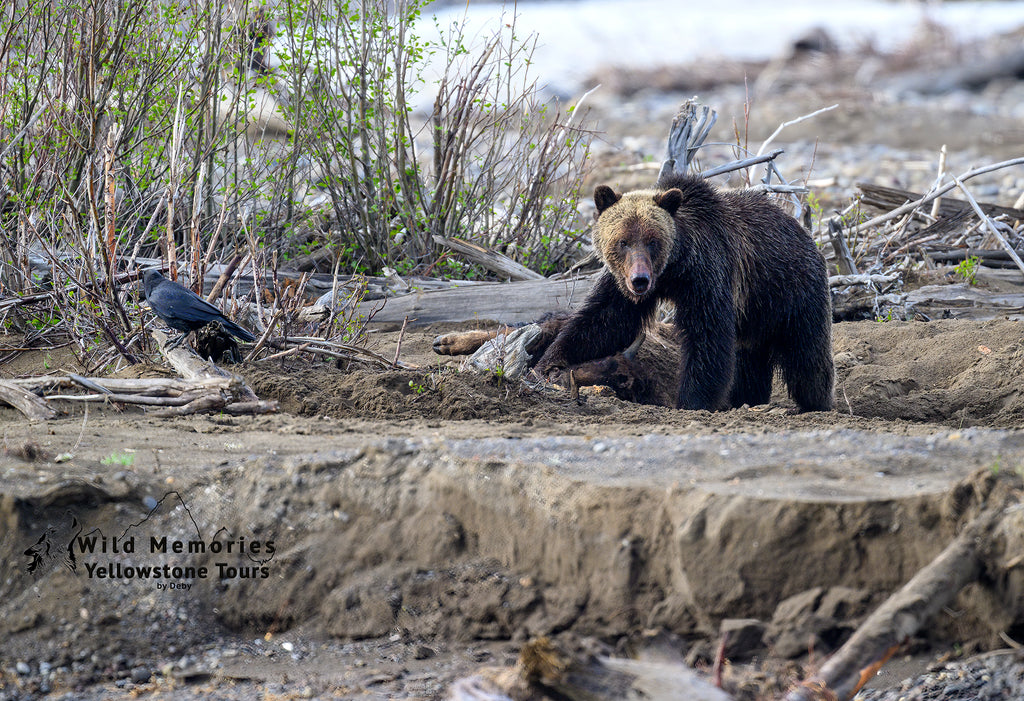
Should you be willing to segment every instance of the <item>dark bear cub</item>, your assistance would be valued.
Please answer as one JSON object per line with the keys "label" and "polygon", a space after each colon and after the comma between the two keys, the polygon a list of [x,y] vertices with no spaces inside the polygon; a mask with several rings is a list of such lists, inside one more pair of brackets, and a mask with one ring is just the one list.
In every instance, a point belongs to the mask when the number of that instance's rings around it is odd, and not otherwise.
{"label": "dark bear cub", "polygon": [[831,307],[825,263],[805,229],[760,192],[719,192],[697,176],[674,175],[660,179],[658,189],[617,194],[605,185],[594,190],[598,214],[593,233],[594,246],[607,267],[581,308],[571,317],[535,367],[543,375],[624,350],[653,319],[659,300],[672,300],[683,344],[677,408],[714,410],[769,402],[774,371],[780,369],[790,395],[802,411],[832,410],[834,372],[831,349]]}

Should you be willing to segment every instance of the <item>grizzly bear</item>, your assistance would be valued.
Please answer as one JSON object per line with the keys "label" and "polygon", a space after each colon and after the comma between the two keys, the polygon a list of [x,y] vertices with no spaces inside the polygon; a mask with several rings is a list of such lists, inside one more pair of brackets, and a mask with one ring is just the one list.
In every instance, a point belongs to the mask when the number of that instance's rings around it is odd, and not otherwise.
{"label": "grizzly bear", "polygon": [[605,185],[595,188],[597,213],[592,242],[607,267],[579,310],[574,313],[538,362],[535,371],[549,377],[576,365],[615,354],[630,345],[653,319],[660,300],[672,301],[682,346],[677,408],[715,410],[769,402],[775,369],[780,369],[791,397],[802,411],[830,410],[834,407],[830,296],[824,260],[801,225],[771,202],[764,193],[718,191],[699,177],[673,174],[660,178],[657,189],[618,194]]}

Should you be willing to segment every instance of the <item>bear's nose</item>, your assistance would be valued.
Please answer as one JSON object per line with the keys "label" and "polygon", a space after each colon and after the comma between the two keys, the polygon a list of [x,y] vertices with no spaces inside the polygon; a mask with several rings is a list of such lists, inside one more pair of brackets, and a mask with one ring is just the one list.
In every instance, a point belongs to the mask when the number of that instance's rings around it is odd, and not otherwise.
{"label": "bear's nose", "polygon": [[632,277],[631,282],[631,286],[636,293],[641,294],[647,291],[650,283],[650,279],[648,275],[644,274],[640,274]]}

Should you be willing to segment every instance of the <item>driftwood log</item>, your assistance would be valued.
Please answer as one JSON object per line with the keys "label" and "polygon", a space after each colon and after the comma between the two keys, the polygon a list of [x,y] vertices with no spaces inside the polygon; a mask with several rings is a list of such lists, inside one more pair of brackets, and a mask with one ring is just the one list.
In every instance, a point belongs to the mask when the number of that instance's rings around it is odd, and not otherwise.
{"label": "driftwood log", "polygon": [[58,415],[45,401],[32,392],[9,381],[0,380],[0,403],[6,403],[19,411],[29,419],[36,421],[53,419]]}
{"label": "driftwood log", "polygon": [[154,412],[155,416],[173,416],[214,411],[222,409],[231,413],[271,413],[277,410],[277,401],[261,402],[250,387],[237,375],[228,372],[208,361],[203,360],[186,349],[180,347],[167,349],[167,338],[159,329],[152,332],[162,353],[179,375],[186,380],[209,387],[211,391],[205,392],[185,403]]}
{"label": "driftwood log", "polygon": [[[950,263],[957,263],[972,257],[977,257],[986,267],[999,268],[1017,268],[1006,249],[963,248],[946,251],[928,252],[927,256],[935,262]],[[1014,249],[1018,256],[1024,257],[1024,249]]]}
{"label": "driftwood log", "polygon": [[958,90],[980,90],[993,81],[1002,79],[1019,80],[1024,73],[1024,49],[1005,53],[996,57],[972,60],[953,66],[944,65],[940,68],[913,72],[888,80],[887,88],[901,92],[915,92],[923,94],[942,94]]}
{"label": "driftwood log", "polygon": [[988,292],[966,283],[946,285],[929,285],[907,293],[905,300],[906,309],[911,313],[921,314],[930,319],[941,318],[961,318],[979,320],[998,318],[1014,318],[1024,314],[1024,293],[1010,293]]}
{"label": "driftwood log", "polygon": [[418,291],[408,295],[387,300],[379,312],[380,302],[365,302],[358,305],[356,311],[359,316],[372,317],[374,323],[401,324],[407,319],[410,327],[442,322],[450,323],[477,320],[493,320],[508,324],[519,324],[532,322],[548,311],[566,311],[576,308],[585,298],[596,280],[595,274],[564,280],[536,280],[511,283],[492,283],[434,291]]}
{"label": "driftwood log", "polygon": [[[398,327],[408,315],[410,327],[441,323],[456,323],[468,321],[492,321],[508,325],[530,323],[551,311],[573,311],[584,298],[593,283],[593,277],[580,277],[573,292],[560,281],[502,283],[416,294],[407,297],[389,300],[373,318],[373,322]],[[918,318],[922,320],[949,318],[983,320],[1024,315],[1024,293],[993,291],[964,283],[925,286],[909,292],[899,291],[899,273],[830,276],[829,284],[833,291],[834,321],[883,318],[890,308],[896,311],[895,318]],[[368,303],[359,312],[369,314],[375,307]]]}
{"label": "driftwood log", "polygon": [[544,276],[530,269],[498,252],[461,239],[433,235],[434,243],[447,247],[460,254],[468,260],[479,265],[505,279],[510,280],[543,280]]}
{"label": "driftwood log", "polygon": [[449,701],[497,701],[502,698],[523,701],[541,698],[565,699],[569,701],[622,701],[630,699],[654,701],[729,701],[732,697],[712,684],[698,673],[682,665],[567,652],[547,638],[538,638],[527,643],[521,650],[517,664],[511,668],[484,668],[474,675],[458,680],[452,685],[448,697]]}
{"label": "driftwood log", "polygon": [[990,541],[992,532],[1003,509],[999,507],[987,510],[968,524],[957,538],[930,563],[872,613],[853,635],[822,667],[818,673],[787,694],[784,701],[823,701],[827,699],[849,700],[870,679],[901,644],[920,629],[967,584],[976,581],[983,568],[983,557]]}
{"label": "driftwood log", "polygon": [[[886,211],[892,210],[909,202],[913,202],[925,198],[923,194],[868,182],[857,182],[856,187],[862,191],[861,203]],[[940,202],[938,210],[939,217],[951,217],[959,214],[973,212],[972,204],[965,200],[943,196]],[[982,210],[989,216],[1006,215],[1014,219],[1024,219],[1024,210],[999,205],[992,203],[979,203]]]}

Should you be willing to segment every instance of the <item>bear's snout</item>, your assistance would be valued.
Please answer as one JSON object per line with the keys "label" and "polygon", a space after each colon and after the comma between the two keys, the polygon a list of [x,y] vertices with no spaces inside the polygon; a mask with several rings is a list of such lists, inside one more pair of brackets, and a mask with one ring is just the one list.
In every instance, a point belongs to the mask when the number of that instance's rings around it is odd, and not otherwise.
{"label": "bear's snout", "polygon": [[638,297],[642,296],[650,290],[653,276],[651,263],[650,259],[643,250],[629,249],[626,259],[626,271],[625,280],[630,292]]}
{"label": "bear's snout", "polygon": [[650,276],[646,273],[641,273],[639,274],[634,274],[630,281],[630,286],[633,292],[639,295],[643,294],[648,290],[650,283]]}

